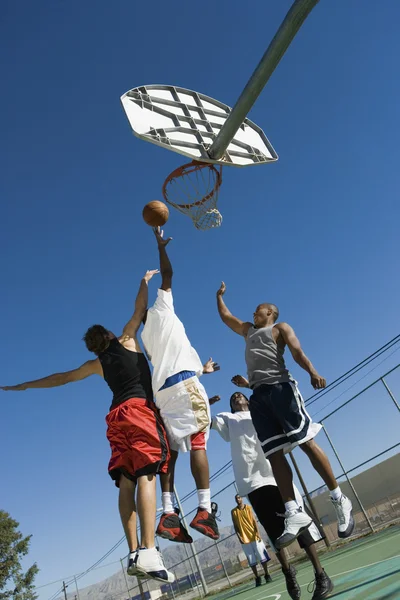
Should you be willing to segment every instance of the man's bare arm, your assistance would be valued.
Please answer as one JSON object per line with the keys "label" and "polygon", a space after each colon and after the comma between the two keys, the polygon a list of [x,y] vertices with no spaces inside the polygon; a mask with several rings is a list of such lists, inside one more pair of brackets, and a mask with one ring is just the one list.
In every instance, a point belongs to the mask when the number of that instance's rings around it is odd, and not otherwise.
{"label": "man's bare arm", "polygon": [[95,359],[88,361],[76,369],[62,373],[58,373],[36,380],[12,386],[5,386],[0,388],[5,391],[22,391],[27,389],[42,388],[49,388],[61,386],[66,384],[84,379],[92,375],[97,374],[103,376],[102,368],[99,359]]}
{"label": "man's bare arm", "polygon": [[164,239],[164,233],[159,226],[158,228],[154,228],[154,231],[156,238],[158,246],[160,263],[160,269],[162,280],[161,289],[168,292],[171,291],[172,285],[173,269],[166,250],[166,246],[173,239],[171,238]]}
{"label": "man's bare arm", "polygon": [[326,380],[318,374],[318,373],[311,362],[305,354],[301,347],[301,345],[292,327],[286,323],[279,323],[276,327],[279,331],[284,341],[287,345],[296,363],[306,371],[311,376],[311,383],[314,389],[321,389],[326,387]]}
{"label": "man's bare arm", "polygon": [[160,272],[157,270],[151,270],[146,272],[141,281],[136,299],[134,312],[130,320],[128,321],[123,330],[122,338],[135,338],[138,330],[143,320],[148,304],[148,283],[155,274]]}
{"label": "man's bare arm", "polygon": [[223,281],[217,293],[217,301],[218,311],[221,318],[224,323],[231,329],[236,333],[240,335],[245,337],[247,335],[248,331],[252,324],[248,322],[245,322],[239,319],[232,314],[227,307],[223,299],[223,295],[225,294],[226,290],[226,286]]}

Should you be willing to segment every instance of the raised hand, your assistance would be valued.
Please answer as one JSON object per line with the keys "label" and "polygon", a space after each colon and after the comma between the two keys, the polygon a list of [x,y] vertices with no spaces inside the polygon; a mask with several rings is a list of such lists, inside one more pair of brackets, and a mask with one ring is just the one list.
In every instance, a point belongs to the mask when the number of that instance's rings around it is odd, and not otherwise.
{"label": "raised hand", "polygon": [[209,404],[212,405],[219,401],[220,401],[220,396],[216,395],[217,396],[212,396],[214,397],[209,398]]}
{"label": "raised hand", "polygon": [[242,387],[249,388],[249,383],[247,379],[240,375],[235,375],[231,380],[232,383],[238,387]]}
{"label": "raised hand", "polygon": [[211,357],[204,365],[203,368],[203,374],[207,374],[215,372],[220,370],[220,366],[215,362],[214,363]]}
{"label": "raised hand", "polygon": [[153,270],[151,270],[147,271],[143,278],[146,282],[149,282],[152,278],[155,275],[159,273],[159,270],[157,269]]}
{"label": "raised hand", "polygon": [[217,292],[217,297],[219,296],[223,296],[225,294],[226,290],[226,286],[224,282],[221,282],[221,285]]}
{"label": "raised hand", "polygon": [[166,246],[172,239],[172,237],[166,238],[168,239],[164,239],[164,232],[160,227],[156,227],[153,229],[157,242],[158,246]]}

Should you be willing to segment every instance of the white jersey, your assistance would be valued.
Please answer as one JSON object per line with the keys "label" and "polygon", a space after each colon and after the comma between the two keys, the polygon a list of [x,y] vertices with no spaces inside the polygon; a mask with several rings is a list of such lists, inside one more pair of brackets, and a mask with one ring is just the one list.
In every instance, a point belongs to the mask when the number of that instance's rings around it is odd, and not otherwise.
{"label": "white jersey", "polygon": [[[231,442],[231,454],[235,480],[240,496],[246,496],[251,492],[263,486],[272,485],[277,486],[270,463],[265,457],[254,428],[251,417],[250,411],[239,411],[235,413],[221,413],[212,418],[212,428],[218,431],[225,441]],[[322,539],[316,524],[312,523],[308,529],[313,540],[318,541]],[[296,500],[298,505],[304,509],[303,499],[297,487],[293,485]],[[271,547],[276,551],[273,542],[269,540]]]}
{"label": "white jersey", "polygon": [[235,413],[221,413],[216,416],[212,417],[212,429],[216,430],[224,440],[231,443],[231,454],[235,479],[238,489],[239,494],[246,497],[250,492],[267,485],[276,485],[272,470],[270,463],[264,456],[262,449],[252,422],[250,411],[239,411]]}
{"label": "white jersey", "polygon": [[146,322],[141,335],[147,354],[153,366],[153,373],[152,380],[154,394],[164,385],[167,378],[182,371],[192,371],[198,376],[203,375],[203,366],[197,352],[191,345],[182,323],[176,315],[174,309],[172,292],[159,289],[156,301],[152,307],[148,310]]}

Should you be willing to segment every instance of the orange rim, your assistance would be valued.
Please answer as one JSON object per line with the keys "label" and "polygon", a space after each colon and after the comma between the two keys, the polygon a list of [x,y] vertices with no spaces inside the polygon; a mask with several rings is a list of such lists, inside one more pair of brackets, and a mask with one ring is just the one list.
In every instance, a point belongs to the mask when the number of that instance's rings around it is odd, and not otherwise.
{"label": "orange rim", "polygon": [[[183,165],[177,168],[168,175],[163,185],[162,191],[165,201],[179,208],[186,209],[195,206],[200,206],[215,195],[218,191],[222,183],[222,164],[219,170],[212,163],[205,163],[193,160],[192,162]],[[167,187],[174,179],[178,179],[191,174],[197,171],[200,171],[205,168],[207,168],[214,172],[216,176],[215,183],[213,189],[200,200],[191,204],[177,204],[172,202],[168,197]]]}

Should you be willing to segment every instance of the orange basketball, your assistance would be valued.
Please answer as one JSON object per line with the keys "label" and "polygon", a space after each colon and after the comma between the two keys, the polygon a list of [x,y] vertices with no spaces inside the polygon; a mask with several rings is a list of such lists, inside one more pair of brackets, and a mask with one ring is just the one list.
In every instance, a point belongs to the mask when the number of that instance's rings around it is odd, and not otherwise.
{"label": "orange basketball", "polygon": [[144,208],[142,213],[144,221],[150,226],[154,227],[163,226],[167,222],[169,215],[169,210],[166,204],[157,200],[155,200],[148,203]]}

